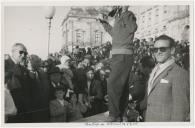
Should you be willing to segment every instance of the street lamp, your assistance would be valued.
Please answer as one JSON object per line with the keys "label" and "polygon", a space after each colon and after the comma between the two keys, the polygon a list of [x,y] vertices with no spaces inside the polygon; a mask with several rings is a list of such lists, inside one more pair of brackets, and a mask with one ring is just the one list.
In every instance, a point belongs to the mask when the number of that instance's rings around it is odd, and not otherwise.
{"label": "street lamp", "polygon": [[85,31],[83,29],[82,33],[83,31],[83,47],[85,47],[85,37],[84,39],[85,35]]}
{"label": "street lamp", "polygon": [[71,33],[72,37],[71,35],[72,39],[71,38],[72,41],[72,54],[73,52],[73,47],[74,43],[73,45],[74,35],[73,37],[74,31],[74,24],[72,20],[68,21],[71,23],[71,28],[72,30],[71,31],[72,35]]}
{"label": "street lamp", "polygon": [[48,29],[48,57],[49,55],[50,41],[50,37],[51,23],[51,19],[52,21],[54,14],[55,16],[55,7],[53,6],[47,6],[49,7],[44,7],[45,17],[48,21],[49,24]]}

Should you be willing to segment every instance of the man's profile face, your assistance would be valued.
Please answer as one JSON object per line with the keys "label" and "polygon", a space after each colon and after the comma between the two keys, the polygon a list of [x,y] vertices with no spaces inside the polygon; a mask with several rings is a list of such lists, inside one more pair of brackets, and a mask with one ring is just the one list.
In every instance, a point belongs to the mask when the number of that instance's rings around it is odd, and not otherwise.
{"label": "man's profile face", "polygon": [[167,61],[172,55],[173,51],[174,52],[173,48],[170,48],[170,42],[167,40],[157,40],[154,45],[153,52],[156,59],[158,63],[163,63]]}
{"label": "man's profile face", "polygon": [[22,46],[18,46],[14,47],[14,48],[12,53],[13,57],[17,63],[21,63],[25,62],[26,57],[28,53],[27,52],[26,48]]}

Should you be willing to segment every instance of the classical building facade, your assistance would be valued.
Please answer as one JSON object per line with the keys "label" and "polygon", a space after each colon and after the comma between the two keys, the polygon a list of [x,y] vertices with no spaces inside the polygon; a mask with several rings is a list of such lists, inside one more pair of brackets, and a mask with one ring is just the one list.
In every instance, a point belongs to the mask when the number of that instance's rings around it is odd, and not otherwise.
{"label": "classical building facade", "polygon": [[[135,15],[137,19],[138,29],[135,34],[135,38],[150,40],[162,34],[166,34],[170,36],[179,41],[182,40],[182,34],[184,31],[185,26],[190,24],[189,5],[158,5],[154,6],[130,6],[129,10],[131,10]],[[105,6],[99,7],[72,7],[68,14],[64,19],[62,23],[62,33],[65,46],[73,47],[77,45],[81,47],[86,47],[90,46],[91,47],[99,45],[112,40],[111,36],[105,31],[100,23],[96,19],[101,12],[107,13],[110,8]],[[109,23],[112,25],[114,21],[111,17]],[[187,35],[185,32],[185,38],[189,39],[189,33]]]}
{"label": "classical building facade", "polygon": [[130,7],[130,11],[131,9],[135,14],[137,18],[138,29],[135,35],[135,37],[140,38],[138,39],[143,39],[143,38],[147,40],[150,38],[154,38],[162,34],[166,34],[172,37],[176,40],[182,40],[182,34],[185,30],[184,29],[186,25],[189,25],[190,18],[188,17],[190,16],[189,14],[190,8],[189,10],[189,5],[162,5],[158,6],[134,6]]}
{"label": "classical building facade", "polygon": [[101,24],[96,18],[97,18],[99,14],[98,10],[94,7],[89,8],[85,7],[75,7],[77,8],[72,7],[68,14],[63,21],[61,25],[62,25],[62,30],[64,42],[67,46],[69,46],[73,47],[77,45],[81,47],[91,47],[98,46],[102,44],[108,42],[106,41],[111,41],[111,37],[108,34],[104,29]]}

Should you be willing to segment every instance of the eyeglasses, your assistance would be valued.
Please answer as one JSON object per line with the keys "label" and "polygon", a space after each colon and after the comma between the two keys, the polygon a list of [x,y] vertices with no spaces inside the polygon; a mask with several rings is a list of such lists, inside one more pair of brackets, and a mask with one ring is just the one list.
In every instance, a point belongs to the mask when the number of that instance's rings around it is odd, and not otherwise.
{"label": "eyeglasses", "polygon": [[158,48],[152,48],[152,50],[155,54],[156,53],[160,50],[160,52],[166,52],[168,48],[169,49],[171,47],[160,47]]}
{"label": "eyeglasses", "polygon": [[28,55],[28,52],[23,51],[19,51],[20,56],[21,55],[24,54],[25,56]]}

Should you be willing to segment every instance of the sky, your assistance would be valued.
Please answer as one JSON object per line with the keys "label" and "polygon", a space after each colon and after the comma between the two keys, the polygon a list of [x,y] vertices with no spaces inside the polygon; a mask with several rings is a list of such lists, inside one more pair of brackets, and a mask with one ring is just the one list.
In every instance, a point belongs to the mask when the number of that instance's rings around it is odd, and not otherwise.
{"label": "sky", "polygon": [[[4,52],[10,54],[12,45],[16,43],[23,43],[27,48],[29,54],[35,54],[39,56],[43,59],[47,59],[48,30],[48,21],[45,17],[45,11],[43,6],[6,6],[4,9]],[[62,34],[61,27],[60,27],[63,20],[66,16],[70,8],[68,7],[63,6],[58,6],[57,5],[56,10],[54,17],[52,21],[51,31],[50,42],[50,52],[58,52],[63,44]]]}

